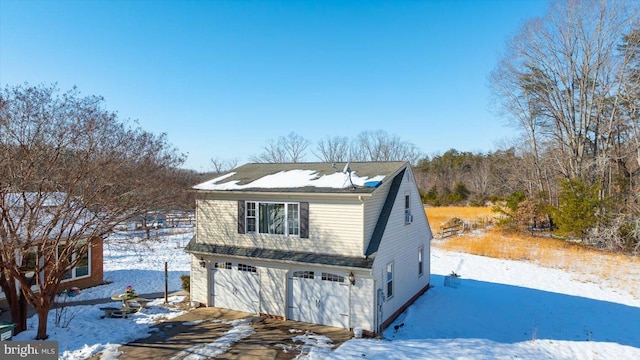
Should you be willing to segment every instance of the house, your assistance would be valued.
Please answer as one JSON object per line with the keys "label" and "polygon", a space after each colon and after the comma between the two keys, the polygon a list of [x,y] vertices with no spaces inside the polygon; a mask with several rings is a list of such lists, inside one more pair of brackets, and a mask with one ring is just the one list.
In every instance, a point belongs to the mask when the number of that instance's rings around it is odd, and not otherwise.
{"label": "house", "polygon": [[196,186],[196,233],[185,250],[191,254],[191,300],[205,305],[232,309],[279,318],[352,329],[358,328],[369,334],[378,333],[429,288],[430,270],[430,241],[432,236],[411,167],[407,162],[354,162],[345,164],[318,163],[246,164],[218,177]]}
{"label": "house", "polygon": [[[3,224],[6,234],[13,230],[18,235],[16,240],[4,244],[0,238],[0,246],[4,247],[3,251],[14,249],[28,235],[33,247],[29,249],[21,250],[16,260],[23,265],[23,270],[30,277],[35,269],[38,259],[36,248],[39,243],[38,239],[41,233],[45,233],[53,244],[59,244],[55,249],[55,257],[58,261],[62,256],[69,256],[72,261],[78,260],[76,265],[63,275],[60,285],[60,291],[74,287],[84,288],[103,284],[103,238],[98,236],[88,236],[80,239],[74,238],[75,248],[69,247],[67,255],[62,253],[65,248],[66,239],[64,234],[91,233],[83,218],[92,218],[90,211],[80,205],[74,207],[76,200],[65,202],[70,197],[64,193],[11,193],[4,195],[2,210],[11,217],[12,221]],[[61,217],[57,211],[58,207],[65,207],[69,208],[67,217]],[[84,247],[87,251],[79,251],[88,242],[90,246]],[[6,297],[0,289],[0,300]]]}

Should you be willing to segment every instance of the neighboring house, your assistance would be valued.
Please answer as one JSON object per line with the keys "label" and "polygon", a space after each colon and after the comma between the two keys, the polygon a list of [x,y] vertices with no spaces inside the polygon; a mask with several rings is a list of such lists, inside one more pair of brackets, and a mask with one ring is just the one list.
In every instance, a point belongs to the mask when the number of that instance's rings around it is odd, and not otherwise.
{"label": "neighboring house", "polygon": [[[60,291],[74,287],[85,288],[103,284],[103,249],[104,241],[100,236],[85,240],[91,243],[87,252],[80,253],[79,248],[71,255],[73,259],[81,258],[76,266],[63,276],[60,286]],[[66,197],[65,193],[50,193],[50,195],[45,195],[45,199],[42,206],[44,215],[40,215],[44,219],[43,222],[51,221],[46,214],[46,208],[54,208],[58,206],[59,198]],[[27,252],[22,261],[28,272],[34,270],[37,259],[35,250]],[[16,204],[15,206],[16,212],[20,212],[22,207],[22,200],[15,201],[22,196],[19,194],[8,194],[5,199],[5,204],[12,202]],[[36,194],[27,193],[25,197],[28,200],[37,196]],[[4,293],[0,289],[0,298],[5,298]],[[56,248],[56,259],[60,257]],[[0,239],[0,247],[3,243]],[[8,212],[15,212],[12,209]],[[89,211],[83,209],[82,211]]]}
{"label": "neighboring house", "polygon": [[221,307],[286,319],[352,329],[359,328],[368,334],[378,333],[428,289],[430,276],[430,242],[432,235],[409,162],[363,162],[346,164],[316,163],[247,164],[214,179],[196,186],[196,234],[185,250],[191,254],[191,300],[210,306]]}

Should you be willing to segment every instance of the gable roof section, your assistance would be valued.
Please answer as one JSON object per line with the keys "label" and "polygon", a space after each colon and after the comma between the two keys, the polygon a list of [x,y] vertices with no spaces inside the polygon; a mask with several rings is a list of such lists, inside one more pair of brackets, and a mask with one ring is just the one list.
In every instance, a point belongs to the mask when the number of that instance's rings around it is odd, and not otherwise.
{"label": "gable roof section", "polygon": [[[392,175],[404,167],[406,162],[397,161],[395,162],[360,162],[338,163],[251,163],[243,165],[227,173],[195,186],[194,190],[207,191],[269,192],[344,193],[372,193],[377,187],[365,186],[366,182],[381,182],[390,181]],[[348,166],[351,177],[344,171]]]}
{"label": "gable roof section", "polygon": [[383,206],[367,249],[365,256],[369,257],[377,252],[389,218],[403,178],[406,169],[404,169],[395,176],[390,187],[387,197]]}
{"label": "gable roof section", "polygon": [[266,260],[273,260],[284,261],[308,264],[317,264],[368,269],[372,267],[374,258],[352,257],[337,255],[323,254],[304,252],[279,250],[256,248],[248,248],[223,245],[203,244],[195,242],[195,236],[185,248],[186,252],[195,254],[212,255],[221,255],[241,257]]}

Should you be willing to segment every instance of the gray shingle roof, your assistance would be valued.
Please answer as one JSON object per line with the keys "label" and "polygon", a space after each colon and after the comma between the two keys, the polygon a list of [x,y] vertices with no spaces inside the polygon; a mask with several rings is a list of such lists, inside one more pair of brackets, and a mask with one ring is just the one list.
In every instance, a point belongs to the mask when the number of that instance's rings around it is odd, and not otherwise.
{"label": "gray shingle roof", "polygon": [[[354,189],[348,184],[347,175],[343,176],[345,187],[311,186],[306,185],[293,187],[285,183],[266,186],[255,186],[248,185],[269,175],[298,170],[313,172],[313,176],[318,179],[324,176],[341,175],[346,163],[336,163],[314,162],[307,163],[251,163],[243,165],[215,178],[220,178],[212,187],[210,181],[197,185],[193,188],[199,190],[261,192],[301,192],[324,193],[369,193],[374,191],[375,187],[367,187],[357,183]],[[354,177],[365,178],[382,178],[381,182],[390,181],[392,176],[408,163],[400,161],[392,162],[350,162],[349,166]]]}
{"label": "gray shingle roof", "polygon": [[322,254],[296,251],[290,251],[266,249],[237,247],[224,245],[203,244],[195,242],[195,236],[189,243],[185,249],[188,253],[212,255],[222,255],[242,257],[254,259],[262,259],[284,261],[294,262],[304,264],[315,264],[357,268],[370,269],[373,264],[374,257],[352,257],[337,255]]}

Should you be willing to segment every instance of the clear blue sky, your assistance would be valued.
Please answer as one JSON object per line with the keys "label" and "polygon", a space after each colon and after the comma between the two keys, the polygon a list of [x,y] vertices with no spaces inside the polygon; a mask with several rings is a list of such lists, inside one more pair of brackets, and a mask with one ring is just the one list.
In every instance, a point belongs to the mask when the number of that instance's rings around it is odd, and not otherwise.
{"label": "clear blue sky", "polygon": [[[516,132],[490,111],[488,76],[507,40],[526,19],[542,15],[548,6],[544,0],[388,1],[66,1],[0,0],[0,86],[57,82],[62,91],[76,85],[84,95],[104,95],[107,109],[117,111],[122,119],[137,119],[143,129],[156,133],[167,133],[169,141],[189,156],[186,167],[201,171],[211,170],[210,158],[239,158],[241,164],[260,152],[268,140],[293,131],[315,143],[320,137],[337,135],[353,137],[364,130],[384,130],[418,146],[427,156],[453,148],[463,151],[493,151],[497,140],[513,137]],[[307,161],[318,160],[310,152]]]}

